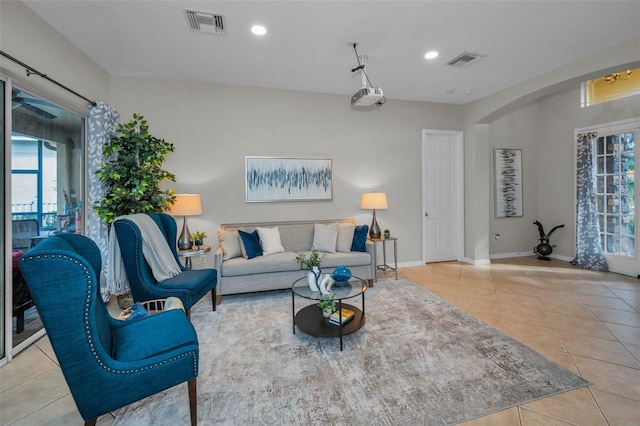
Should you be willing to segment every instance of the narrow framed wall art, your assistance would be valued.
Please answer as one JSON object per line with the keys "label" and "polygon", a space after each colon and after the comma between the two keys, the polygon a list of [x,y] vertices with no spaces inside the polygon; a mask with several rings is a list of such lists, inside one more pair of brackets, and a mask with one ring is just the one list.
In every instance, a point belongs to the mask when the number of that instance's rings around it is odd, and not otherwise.
{"label": "narrow framed wall art", "polygon": [[332,200],[332,159],[328,158],[263,157],[248,156],[245,159],[246,202],[276,202],[299,201],[323,201]]}
{"label": "narrow framed wall art", "polygon": [[494,149],[494,178],[495,184],[494,188],[495,198],[495,218],[519,217],[523,216],[523,198],[522,175],[522,149]]}

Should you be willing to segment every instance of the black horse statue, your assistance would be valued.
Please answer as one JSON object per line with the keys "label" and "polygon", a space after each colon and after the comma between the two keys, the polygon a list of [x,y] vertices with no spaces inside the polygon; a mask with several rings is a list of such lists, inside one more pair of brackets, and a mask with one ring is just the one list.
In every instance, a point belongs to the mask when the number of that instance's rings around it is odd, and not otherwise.
{"label": "black horse statue", "polygon": [[539,232],[540,237],[539,238],[540,243],[534,249],[534,253],[538,255],[538,259],[543,260],[549,261],[551,259],[547,256],[552,253],[553,249],[549,242],[551,234],[557,229],[565,226],[564,224],[556,226],[547,234],[545,234],[543,226],[540,222],[536,220],[533,224],[537,225]]}

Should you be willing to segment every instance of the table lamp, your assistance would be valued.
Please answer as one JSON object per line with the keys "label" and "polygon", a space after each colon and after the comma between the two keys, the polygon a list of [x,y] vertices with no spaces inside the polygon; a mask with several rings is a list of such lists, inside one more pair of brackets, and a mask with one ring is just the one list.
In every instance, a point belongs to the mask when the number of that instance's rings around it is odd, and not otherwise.
{"label": "table lamp", "polygon": [[373,209],[373,217],[369,232],[369,238],[381,238],[381,231],[376,219],[376,209],[387,209],[388,205],[386,195],[386,193],[380,193],[373,192],[369,193],[363,193],[361,200],[361,209]]}
{"label": "table lamp", "polygon": [[193,244],[190,240],[191,236],[187,223],[187,216],[198,215],[202,214],[201,198],[199,194],[189,194],[186,193],[182,194],[177,194],[174,203],[169,206],[168,213],[174,216],[184,216],[182,231],[178,240],[178,248],[182,250],[192,249]]}

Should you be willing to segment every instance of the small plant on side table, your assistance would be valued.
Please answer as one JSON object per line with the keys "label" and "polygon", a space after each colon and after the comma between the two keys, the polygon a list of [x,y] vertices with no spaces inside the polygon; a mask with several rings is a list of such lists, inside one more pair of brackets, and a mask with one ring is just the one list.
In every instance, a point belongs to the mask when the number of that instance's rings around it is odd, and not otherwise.
{"label": "small plant on side table", "polygon": [[198,248],[198,251],[203,244],[204,237],[205,238],[207,238],[206,232],[202,231],[196,231],[190,236],[190,241],[194,243]]}

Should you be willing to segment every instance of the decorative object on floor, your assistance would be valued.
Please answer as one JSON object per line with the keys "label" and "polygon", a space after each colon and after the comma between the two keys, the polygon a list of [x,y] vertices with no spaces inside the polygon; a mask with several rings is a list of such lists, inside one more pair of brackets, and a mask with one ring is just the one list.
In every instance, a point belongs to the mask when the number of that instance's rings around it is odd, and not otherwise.
{"label": "decorative object on floor", "polygon": [[[229,424],[353,424],[384,425],[405,424],[438,425],[454,424],[587,385],[582,378],[409,281],[380,280],[367,297],[367,327],[343,338],[348,350],[341,353],[334,339],[291,332],[290,291],[247,294],[225,297],[224,315],[213,315],[202,302],[193,308],[192,320],[200,338],[200,357],[208,361],[200,364],[198,409],[203,423],[214,423],[222,419]],[[179,403],[184,395],[179,387],[155,397],[127,406],[118,413],[113,425],[152,424],[160,418],[164,424],[184,424],[188,422],[188,409]]]}
{"label": "decorative object on floor", "polygon": [[383,234],[385,238],[389,238],[391,236],[390,231],[389,229],[385,229]]}
{"label": "decorative object on floor", "polygon": [[495,218],[518,217],[523,216],[522,173],[522,149],[494,149],[495,213]]}
{"label": "decorative object on floor", "polygon": [[191,242],[196,245],[197,249],[200,250],[202,245],[205,243],[203,242],[204,238],[207,238],[206,232],[202,231],[196,231],[191,235],[190,240]]}
{"label": "decorative object on floor", "polygon": [[381,231],[376,219],[376,209],[387,209],[388,205],[386,193],[380,193],[372,192],[370,193],[363,193],[361,200],[361,209],[368,209],[373,210],[373,217],[369,232],[369,238],[380,238],[381,234]]}
{"label": "decorative object on floor", "polygon": [[345,285],[352,276],[350,269],[345,266],[339,266],[334,269],[332,276],[336,286],[340,286]]}
{"label": "decorative object on floor", "polygon": [[538,259],[543,260],[549,261],[551,259],[548,257],[552,252],[554,246],[550,245],[550,236],[556,229],[561,228],[565,226],[564,224],[556,226],[546,235],[542,224],[537,220],[532,223],[538,227],[539,233],[539,239],[540,243],[533,249],[534,253],[538,255]]}
{"label": "decorative object on floor", "polygon": [[294,158],[262,157],[246,156],[245,160],[246,194],[246,202],[271,202],[294,201],[320,201],[333,199],[332,188],[332,158]]}
{"label": "decorative object on floor", "polygon": [[183,225],[181,233],[178,240],[178,248],[181,250],[191,249],[193,245],[192,236],[188,228],[187,221],[187,216],[200,215],[202,214],[202,208],[200,194],[191,194],[183,193],[175,196],[175,201],[168,209],[167,213],[173,216],[183,216]]}

